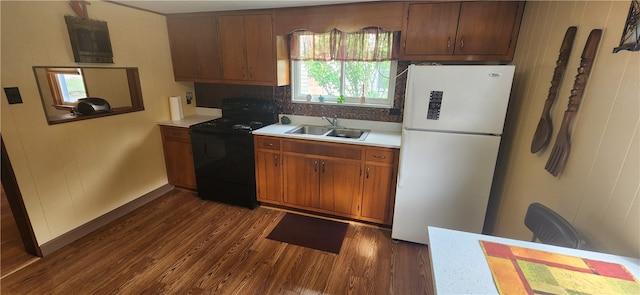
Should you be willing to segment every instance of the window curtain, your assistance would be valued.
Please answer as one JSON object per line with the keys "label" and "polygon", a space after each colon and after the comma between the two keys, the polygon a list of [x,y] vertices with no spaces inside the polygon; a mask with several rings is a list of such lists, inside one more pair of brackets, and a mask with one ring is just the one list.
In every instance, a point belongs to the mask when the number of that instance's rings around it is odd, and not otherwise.
{"label": "window curtain", "polygon": [[290,59],[300,61],[329,61],[333,60],[342,61],[385,61],[397,59],[397,51],[399,40],[397,32],[388,31],[375,27],[370,27],[351,33],[345,33],[335,29],[330,32],[320,34],[308,31],[296,31],[290,34]]}

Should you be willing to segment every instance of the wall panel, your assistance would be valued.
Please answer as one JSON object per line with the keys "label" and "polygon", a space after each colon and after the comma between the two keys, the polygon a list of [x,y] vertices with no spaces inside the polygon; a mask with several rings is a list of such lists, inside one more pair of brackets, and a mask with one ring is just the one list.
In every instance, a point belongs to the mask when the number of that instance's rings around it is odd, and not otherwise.
{"label": "wall panel", "polygon": [[[613,55],[612,50],[618,44],[629,7],[630,1],[532,1],[527,4],[515,57],[516,75],[501,154],[504,158],[499,162],[496,183],[492,193],[492,202],[496,215],[488,218],[487,228],[493,227],[493,234],[522,239],[530,239],[531,235],[523,222],[527,206],[533,202],[541,202],[555,210],[576,226],[595,250],[640,258],[640,203],[637,198],[640,182],[640,121],[640,53],[624,51]],[[603,28],[603,36],[581,106],[570,130],[572,146],[570,156],[565,169],[559,177],[554,177],[544,169],[565,111],[580,61],[580,56],[590,31],[596,28]],[[575,24],[578,29],[569,63],[552,112],[554,130],[550,145],[536,154],[531,154],[529,148],[546,98],[562,38],[567,27]],[[491,224],[491,218],[495,218],[495,224]]]}

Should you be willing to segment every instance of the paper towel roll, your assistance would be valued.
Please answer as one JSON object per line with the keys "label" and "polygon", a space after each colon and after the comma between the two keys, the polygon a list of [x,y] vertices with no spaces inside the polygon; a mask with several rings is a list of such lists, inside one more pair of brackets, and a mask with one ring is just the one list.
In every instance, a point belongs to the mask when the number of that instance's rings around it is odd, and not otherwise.
{"label": "paper towel roll", "polygon": [[183,113],[181,100],[181,96],[172,96],[169,98],[170,102],[171,120],[176,121],[180,121],[183,117]]}

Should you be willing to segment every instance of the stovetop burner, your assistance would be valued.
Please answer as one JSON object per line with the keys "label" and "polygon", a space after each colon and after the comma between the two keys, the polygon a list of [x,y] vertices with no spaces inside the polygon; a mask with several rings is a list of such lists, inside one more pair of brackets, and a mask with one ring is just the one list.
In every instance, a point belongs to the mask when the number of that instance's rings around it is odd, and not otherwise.
{"label": "stovetop burner", "polygon": [[226,133],[227,132],[233,133],[240,132],[250,133],[252,131],[277,122],[276,103],[272,100],[240,98],[224,99],[222,108],[223,117],[216,119],[191,126],[191,129],[204,130],[212,132]]}

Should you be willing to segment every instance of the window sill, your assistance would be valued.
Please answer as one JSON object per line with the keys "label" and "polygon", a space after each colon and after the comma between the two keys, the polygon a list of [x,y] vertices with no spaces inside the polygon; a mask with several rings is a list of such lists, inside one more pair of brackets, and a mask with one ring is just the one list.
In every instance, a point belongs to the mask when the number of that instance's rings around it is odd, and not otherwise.
{"label": "window sill", "polygon": [[306,104],[319,105],[342,106],[351,107],[358,107],[377,108],[390,109],[394,107],[389,105],[384,104],[364,103],[349,102],[339,103],[332,101],[327,101],[323,102],[317,101],[311,100],[313,101],[292,100],[292,103]]}

